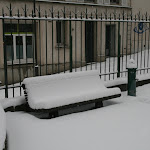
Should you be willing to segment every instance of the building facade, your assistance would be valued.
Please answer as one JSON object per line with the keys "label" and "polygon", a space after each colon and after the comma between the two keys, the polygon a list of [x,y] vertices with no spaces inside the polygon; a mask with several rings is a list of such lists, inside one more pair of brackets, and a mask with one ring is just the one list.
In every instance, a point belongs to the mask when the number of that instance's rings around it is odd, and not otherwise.
{"label": "building facade", "polygon": [[[142,42],[138,45],[140,37],[133,35],[137,34],[135,31],[139,25],[135,23],[131,23],[115,22],[115,19],[120,16],[133,14],[135,15],[141,11],[141,13],[148,11],[148,6],[146,2],[126,0],[71,0],[61,1],[41,0],[37,0],[34,7],[33,1],[29,0],[6,0],[8,1],[0,0],[0,16],[6,16],[0,19],[0,79],[4,85],[7,77],[8,84],[13,84],[22,81],[24,78],[37,75],[43,75],[63,72],[95,63],[105,61],[107,57],[114,57],[118,56],[118,48],[120,47],[120,53],[119,55],[128,54],[135,52],[142,46],[144,50],[144,45]],[[26,16],[33,17],[33,14],[35,19],[25,19]],[[148,35],[144,36],[146,43],[148,38]],[[54,19],[44,19],[44,18],[52,17]],[[112,17],[113,21],[106,21]],[[7,18],[7,16],[12,17],[13,15],[13,19]],[[19,17],[23,19],[20,19],[14,17]],[[72,20],[66,19],[70,17]],[[7,65],[7,73],[5,70]]]}

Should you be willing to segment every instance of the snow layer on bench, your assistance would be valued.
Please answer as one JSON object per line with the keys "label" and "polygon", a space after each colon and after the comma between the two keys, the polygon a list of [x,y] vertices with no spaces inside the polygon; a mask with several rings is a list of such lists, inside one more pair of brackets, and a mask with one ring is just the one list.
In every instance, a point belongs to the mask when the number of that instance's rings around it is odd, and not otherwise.
{"label": "snow layer on bench", "polygon": [[25,97],[23,96],[17,96],[19,97],[9,98],[2,99],[1,98],[0,103],[4,109],[8,108],[9,107],[15,107],[23,104],[26,103]]}
{"label": "snow layer on bench", "polygon": [[149,118],[150,110],[150,104],[140,102],[136,99],[137,100],[124,103],[102,108],[94,110],[81,113],[73,114],[53,119],[47,120],[41,120],[34,117],[28,114],[22,112],[12,113],[7,113],[7,125],[9,150],[49,150],[47,149],[56,150],[150,150],[150,141],[149,143],[150,135],[150,116]]}
{"label": "snow layer on bench", "polygon": [[[41,77],[39,77],[35,79],[33,78],[27,79],[24,81],[28,95],[28,102],[31,108],[36,109],[48,109],[62,106],[80,102],[101,98],[118,94],[121,94],[120,89],[116,88],[110,89],[108,89],[104,86],[102,81],[101,81],[97,71],[91,71],[89,72],[75,73],[71,74],[67,74],[52,76],[48,76],[40,78]],[[42,81],[43,78],[43,83]]]}
{"label": "snow layer on bench", "polygon": [[32,85],[34,84],[39,85],[37,84],[41,85],[39,84],[43,83],[41,84],[53,81],[56,81],[57,83],[58,80],[71,79],[82,77],[91,76],[97,76],[95,75],[99,76],[99,72],[96,70],[91,70],[89,71],[85,71],[72,73],[58,74],[50,75],[35,77],[28,78],[24,79],[23,83],[28,85]]}
{"label": "snow layer on bench", "polygon": [[0,106],[0,150],[3,150],[5,140],[6,136],[6,118],[5,113],[1,105]]}

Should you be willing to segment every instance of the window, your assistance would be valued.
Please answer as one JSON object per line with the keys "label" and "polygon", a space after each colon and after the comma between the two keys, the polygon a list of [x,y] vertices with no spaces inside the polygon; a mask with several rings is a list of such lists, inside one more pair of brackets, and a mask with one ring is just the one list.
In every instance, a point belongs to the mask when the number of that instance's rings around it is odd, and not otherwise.
{"label": "window", "polygon": [[33,40],[32,34],[13,34],[12,36],[8,34],[6,36],[5,34],[6,43],[7,59],[7,61],[12,61],[12,58],[14,62],[18,62],[20,60],[18,59],[23,60],[24,60],[28,59],[31,63],[33,57],[32,38]]}
{"label": "window", "polygon": [[23,60],[20,62],[25,63],[27,59],[28,62],[34,62],[32,61],[33,57],[33,39],[32,28],[32,24],[5,24],[5,42],[7,54],[7,61],[14,61],[14,63],[18,63],[20,59],[21,60]]}
{"label": "window", "polygon": [[110,0],[110,3],[113,4],[119,4],[119,0]]}
{"label": "window", "polygon": [[64,27],[65,29],[65,22],[63,21],[56,21],[56,25],[57,39],[57,44],[60,45],[64,45],[64,33],[65,35],[64,31],[65,33]]}

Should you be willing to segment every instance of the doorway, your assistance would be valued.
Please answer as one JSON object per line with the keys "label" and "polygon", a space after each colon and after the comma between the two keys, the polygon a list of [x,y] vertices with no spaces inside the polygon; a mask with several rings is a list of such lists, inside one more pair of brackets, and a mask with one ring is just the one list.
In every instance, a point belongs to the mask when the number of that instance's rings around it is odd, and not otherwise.
{"label": "doorway", "polygon": [[115,32],[116,30],[115,25],[106,25],[106,46],[105,55],[108,56],[112,56],[112,57],[116,55],[115,46],[116,41],[115,40],[115,36],[116,38]]}
{"label": "doorway", "polygon": [[85,53],[86,63],[89,63],[94,61],[94,22],[90,21],[86,21],[85,24]]}

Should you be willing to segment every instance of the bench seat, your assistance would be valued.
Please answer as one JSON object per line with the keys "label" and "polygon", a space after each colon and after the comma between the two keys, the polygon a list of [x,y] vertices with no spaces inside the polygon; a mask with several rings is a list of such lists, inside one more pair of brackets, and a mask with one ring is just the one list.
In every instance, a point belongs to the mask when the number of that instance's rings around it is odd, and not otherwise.
{"label": "bench seat", "polygon": [[27,100],[30,108],[33,109],[39,109],[37,110],[44,109],[51,109],[69,105],[90,101],[92,104],[92,100],[101,101],[106,100],[106,97],[111,98],[121,96],[121,92],[119,88],[115,88],[109,89],[104,86],[103,81],[101,81],[99,75],[98,71],[93,70],[95,71],[87,71],[72,73],[59,74],[46,76],[28,78],[24,79],[23,83],[26,95]]}

